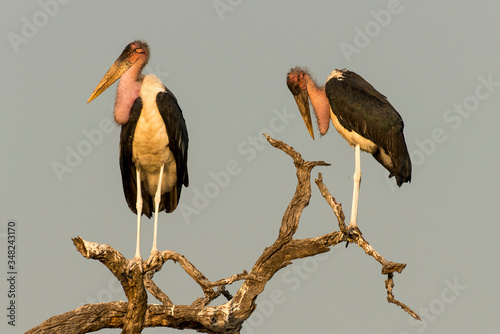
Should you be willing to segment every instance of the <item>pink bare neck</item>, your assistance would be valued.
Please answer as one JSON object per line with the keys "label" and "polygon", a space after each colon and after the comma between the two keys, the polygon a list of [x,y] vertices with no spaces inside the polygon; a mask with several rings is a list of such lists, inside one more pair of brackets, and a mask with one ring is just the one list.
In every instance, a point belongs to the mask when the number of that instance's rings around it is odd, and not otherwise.
{"label": "pink bare neck", "polygon": [[140,74],[141,68],[140,64],[136,63],[121,76],[121,77],[118,85],[114,111],[114,116],[117,123],[123,125],[129,121],[131,109],[135,100],[139,97],[142,79],[142,75]]}
{"label": "pink bare neck", "polygon": [[307,74],[305,74],[304,77],[309,97],[317,118],[318,127],[321,135],[325,135],[329,129],[330,121],[330,106],[327,96],[326,98],[325,87],[318,87],[311,77]]}

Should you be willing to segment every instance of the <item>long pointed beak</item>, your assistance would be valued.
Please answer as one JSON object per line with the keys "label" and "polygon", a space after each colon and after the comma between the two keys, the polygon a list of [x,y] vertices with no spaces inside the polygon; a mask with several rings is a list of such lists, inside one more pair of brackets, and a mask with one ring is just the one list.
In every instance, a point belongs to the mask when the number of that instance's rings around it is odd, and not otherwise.
{"label": "long pointed beak", "polygon": [[306,89],[299,91],[299,94],[295,95],[294,96],[296,102],[305,124],[313,140],[314,140],[314,135],[311,116],[310,108],[309,103],[309,99],[308,94]]}
{"label": "long pointed beak", "polygon": [[91,95],[88,100],[87,103],[91,102],[108,88],[122,76],[133,64],[133,62],[131,62],[127,59],[123,60],[121,56],[116,61],[110,68],[104,76]]}

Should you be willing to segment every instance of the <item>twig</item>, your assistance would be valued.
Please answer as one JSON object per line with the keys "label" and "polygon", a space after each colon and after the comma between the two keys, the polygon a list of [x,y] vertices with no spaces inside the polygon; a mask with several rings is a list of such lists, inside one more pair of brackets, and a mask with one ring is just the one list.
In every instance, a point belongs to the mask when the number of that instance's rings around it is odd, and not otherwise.
{"label": "twig", "polygon": [[345,224],[345,217],[342,209],[342,205],[336,201],[334,197],[330,193],[326,186],[324,185],[322,177],[322,173],[318,173],[318,179],[315,179],[315,183],[316,183],[321,193],[327,202],[333,210],[334,213],[337,218],[340,231],[347,234],[347,228]]}
{"label": "twig", "polygon": [[388,296],[387,299],[389,303],[393,303],[399,306],[417,320],[421,318],[412,310],[409,307],[395,299],[391,289],[394,287],[393,278],[393,273],[396,272],[401,273],[406,266],[406,264],[392,262],[388,261],[374,249],[362,235],[361,231],[355,233],[354,239],[347,235],[347,229],[345,225],[345,215],[343,214],[341,204],[337,203],[335,199],[331,195],[329,191],[323,182],[322,175],[320,172],[315,182],[326,201],[332,208],[337,218],[340,230],[343,235],[343,239],[356,244],[365,251],[365,253],[372,257],[382,265],[382,275],[388,274],[388,278],[386,281],[386,287]]}
{"label": "twig", "polygon": [[408,313],[414,318],[417,320],[421,320],[421,319],[417,313],[415,312],[410,308],[404,304],[395,299],[393,294],[392,292],[394,285],[393,278],[393,274],[391,273],[392,274],[388,274],[388,278],[385,282],[385,284],[387,291],[387,301],[401,307],[402,309]]}
{"label": "twig", "polygon": [[237,281],[244,280],[255,280],[259,281],[262,280],[262,279],[249,274],[244,270],[243,273],[233,275],[228,278],[224,279],[221,279],[217,281],[211,283],[210,282],[208,286],[212,287],[229,285]]}

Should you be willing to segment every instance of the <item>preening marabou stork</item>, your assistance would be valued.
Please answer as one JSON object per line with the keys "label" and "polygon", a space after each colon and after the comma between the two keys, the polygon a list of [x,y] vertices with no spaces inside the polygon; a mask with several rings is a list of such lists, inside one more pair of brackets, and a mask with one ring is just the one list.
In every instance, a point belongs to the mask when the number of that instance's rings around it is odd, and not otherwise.
{"label": "preening marabou stork", "polygon": [[122,53],[104,76],[86,103],[93,100],[119,79],[114,110],[115,121],[122,126],[120,138],[120,165],[124,194],[129,207],[137,216],[137,239],[135,256],[129,267],[137,263],[142,271],[142,258],[140,254],[140,240],[141,214],[151,218],[154,204],[154,234],[151,255],[157,255],[157,229],[158,213],[162,211],[169,213],[176,209],[181,193],[182,186],[188,186],[187,156],[188,146],[188,133],[182,111],[174,95],[161,82],[159,78],[152,74],[143,75],[142,71],[150,56],[150,51],[147,43],[137,40],[126,46]]}
{"label": "preening marabou stork", "polygon": [[318,87],[305,68],[296,67],[291,69],[287,76],[287,84],[295,99],[300,112],[312,138],[314,137],[309,106],[309,99],[315,112],[320,133],[324,135],[328,131],[330,120],[339,134],[355,149],[355,172],[353,178],[354,184],[351,220],[348,229],[349,233],[357,227],[357,210],[361,177],[360,158],[360,150],[371,153],[375,159],[389,171],[389,177],[395,177],[398,186],[411,181],[411,162],[403,133],[404,124],[400,115],[385,97],[359,75],[349,70],[333,70],[327,80],[325,86]]}

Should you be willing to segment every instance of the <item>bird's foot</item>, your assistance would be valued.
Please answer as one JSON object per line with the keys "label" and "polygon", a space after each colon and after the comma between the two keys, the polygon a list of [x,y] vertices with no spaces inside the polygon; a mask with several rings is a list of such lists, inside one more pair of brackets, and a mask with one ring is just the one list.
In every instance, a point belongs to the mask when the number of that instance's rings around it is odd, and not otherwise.
{"label": "bird's foot", "polygon": [[132,270],[134,266],[137,266],[139,271],[142,273],[143,271],[142,261],[143,262],[141,255],[136,255],[133,259],[129,260],[128,261],[126,272],[127,276],[130,276]]}
{"label": "bird's foot", "polygon": [[351,222],[347,228],[346,234],[345,234],[347,242],[346,243],[346,248],[347,248],[350,242],[356,242],[358,239],[362,234],[357,225],[357,224]]}
{"label": "bird's foot", "polygon": [[160,266],[163,264],[162,253],[157,249],[152,249],[150,256],[146,261],[146,266],[149,268]]}

